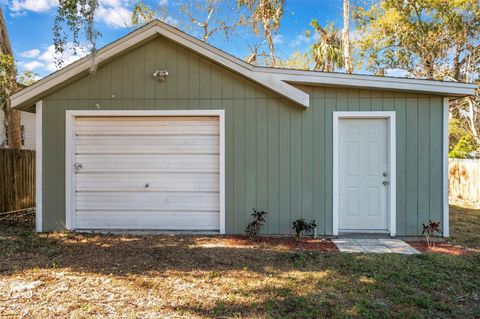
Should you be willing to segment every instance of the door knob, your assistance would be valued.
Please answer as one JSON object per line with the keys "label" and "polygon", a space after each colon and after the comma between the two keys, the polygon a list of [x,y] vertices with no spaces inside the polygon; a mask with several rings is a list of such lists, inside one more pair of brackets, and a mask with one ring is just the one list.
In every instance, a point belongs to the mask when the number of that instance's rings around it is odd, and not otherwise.
{"label": "door knob", "polygon": [[383,181],[383,185],[387,186],[388,184],[389,186],[389,182],[387,181]]}
{"label": "door knob", "polygon": [[389,176],[388,175],[388,173],[387,172],[383,172],[383,174],[381,174],[385,177]]}

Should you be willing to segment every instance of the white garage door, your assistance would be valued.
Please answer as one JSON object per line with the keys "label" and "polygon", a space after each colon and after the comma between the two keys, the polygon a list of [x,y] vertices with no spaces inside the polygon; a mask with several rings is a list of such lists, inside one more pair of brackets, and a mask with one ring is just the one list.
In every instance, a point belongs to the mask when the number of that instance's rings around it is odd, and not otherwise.
{"label": "white garage door", "polygon": [[219,118],[203,116],[196,117],[172,116],[144,117],[105,117],[77,117],[75,123],[75,208],[74,221],[76,229],[131,229],[156,230],[219,231],[220,226],[219,165]]}

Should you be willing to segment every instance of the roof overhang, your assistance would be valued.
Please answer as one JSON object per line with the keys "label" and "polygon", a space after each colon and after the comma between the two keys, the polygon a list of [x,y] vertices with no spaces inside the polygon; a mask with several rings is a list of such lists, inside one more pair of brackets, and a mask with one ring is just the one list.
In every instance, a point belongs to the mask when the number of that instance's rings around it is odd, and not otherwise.
{"label": "roof overhang", "polygon": [[[100,67],[108,61],[127,50],[138,46],[155,37],[162,36],[184,46],[226,68],[253,81],[302,106],[309,107],[310,98],[308,94],[292,85],[296,84],[352,87],[385,90],[396,90],[456,97],[474,94],[477,85],[450,82],[419,80],[398,78],[343,74],[260,67],[253,66],[223,51],[205,43],[173,27],[159,21],[155,20],[134,31],[99,50],[96,55],[95,60]],[[12,95],[11,100],[12,107],[24,109],[29,107],[46,96],[87,74],[91,63],[89,55],[71,64]]]}

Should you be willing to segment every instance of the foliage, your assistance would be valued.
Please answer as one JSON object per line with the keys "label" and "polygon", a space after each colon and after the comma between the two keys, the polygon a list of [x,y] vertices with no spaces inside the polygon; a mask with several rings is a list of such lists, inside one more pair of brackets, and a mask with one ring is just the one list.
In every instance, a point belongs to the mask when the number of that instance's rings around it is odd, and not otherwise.
{"label": "foliage", "polygon": [[311,56],[307,53],[302,53],[298,51],[294,51],[292,55],[291,56],[284,60],[278,59],[278,65],[283,68],[294,69],[305,70],[309,70],[313,62]]}
{"label": "foliage", "polygon": [[96,44],[96,40],[100,34],[99,32],[95,30],[95,11],[98,6],[97,0],[59,0],[59,2],[53,28],[53,37],[56,56],[55,60],[55,64],[59,67],[63,66],[62,55],[66,49],[69,41],[69,36],[66,30],[68,30],[71,34],[73,45],[72,49],[76,55],[77,50],[80,45],[80,36],[82,27],[84,28],[85,36],[91,47],[92,59],[91,72],[95,72],[96,68],[95,62]]}
{"label": "foliage", "polygon": [[454,145],[449,153],[449,157],[452,158],[469,158],[473,152],[478,151],[478,145],[475,140],[471,134],[467,132],[467,133],[460,138],[458,142]]}
{"label": "foliage", "polygon": [[[11,93],[14,89],[15,84],[14,79],[15,69],[14,58],[10,55],[4,54],[0,52],[0,102],[1,112],[4,114],[8,114],[9,108],[9,100]],[[4,120],[1,124],[4,128],[3,132],[7,132],[8,122],[7,115]],[[0,144],[6,142],[4,141],[0,141]]]}
{"label": "foliage", "polygon": [[440,221],[436,222],[432,222],[430,219],[428,225],[422,224],[423,226],[422,236],[423,234],[426,238],[427,244],[430,248],[431,243],[430,242],[430,237],[431,237],[436,233],[441,234],[440,227]]}
{"label": "foliage", "polygon": [[253,219],[247,226],[245,230],[245,232],[249,237],[251,240],[255,240],[258,236],[265,222],[266,218],[267,212],[263,211],[258,211],[253,208],[253,213],[250,215],[254,218]]}
{"label": "foliage", "polygon": [[29,86],[36,82],[39,77],[40,76],[36,73],[31,71],[25,70],[24,72],[17,77],[17,82],[22,85],[27,86]]}
{"label": "foliage", "polygon": [[317,19],[311,21],[311,25],[314,29],[318,37],[318,41],[311,46],[311,52],[315,65],[314,69],[324,72],[333,72],[336,68],[340,68],[344,67],[344,58],[343,43],[341,33],[332,22],[325,27],[320,26]]}
{"label": "foliage", "polygon": [[291,227],[295,230],[296,234],[296,239],[299,240],[300,236],[303,234],[312,232],[317,226],[314,222],[310,223],[306,222],[303,218],[299,218],[301,219],[298,219],[293,222],[293,227]]}
{"label": "foliage", "polygon": [[283,13],[284,0],[237,0],[239,5],[246,7],[251,11],[251,15],[249,19],[249,23],[253,32],[258,35],[262,29],[264,37],[268,44],[270,57],[269,65],[276,67],[277,63],[275,52],[275,48],[273,40],[273,37],[278,30]]}
{"label": "foliage", "polygon": [[[413,76],[422,78],[439,79],[449,76],[457,80],[464,79],[466,74],[461,75],[462,68],[466,67],[473,56],[479,54],[477,40],[480,33],[480,8],[477,0],[457,0],[453,1],[437,0],[408,0],[404,1],[390,0],[382,0],[368,9],[359,6],[354,9],[354,17],[359,35],[357,43],[361,57],[367,59],[367,69],[377,74],[383,74],[389,69],[405,69]],[[451,65],[445,65],[453,50]]]}
{"label": "foliage", "polygon": [[3,101],[10,96],[8,95],[12,89],[14,82],[12,78],[12,74],[16,72],[15,71],[14,59],[11,55],[7,55],[0,52],[0,97],[1,101]]}
{"label": "foliage", "polygon": [[156,9],[152,9],[149,5],[144,3],[143,1],[138,1],[140,2],[135,3],[132,13],[132,21],[131,21],[133,25],[140,25],[145,24],[153,20],[157,17],[158,12],[165,12],[165,16],[166,14],[166,8],[163,6],[159,7]]}

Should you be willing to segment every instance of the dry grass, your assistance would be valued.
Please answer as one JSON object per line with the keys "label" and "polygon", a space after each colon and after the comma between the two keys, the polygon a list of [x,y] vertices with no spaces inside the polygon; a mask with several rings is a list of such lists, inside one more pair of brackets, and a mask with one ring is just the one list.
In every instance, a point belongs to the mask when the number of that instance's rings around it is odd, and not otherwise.
{"label": "dry grass", "polygon": [[13,318],[256,318],[285,318],[358,317],[381,318],[444,317],[472,318],[480,316],[480,254],[474,253],[466,256],[422,255],[413,256],[350,254],[292,251],[264,244],[257,246],[231,245],[228,238],[200,236],[119,236],[60,233],[36,235],[28,224],[0,224],[0,317]]}

